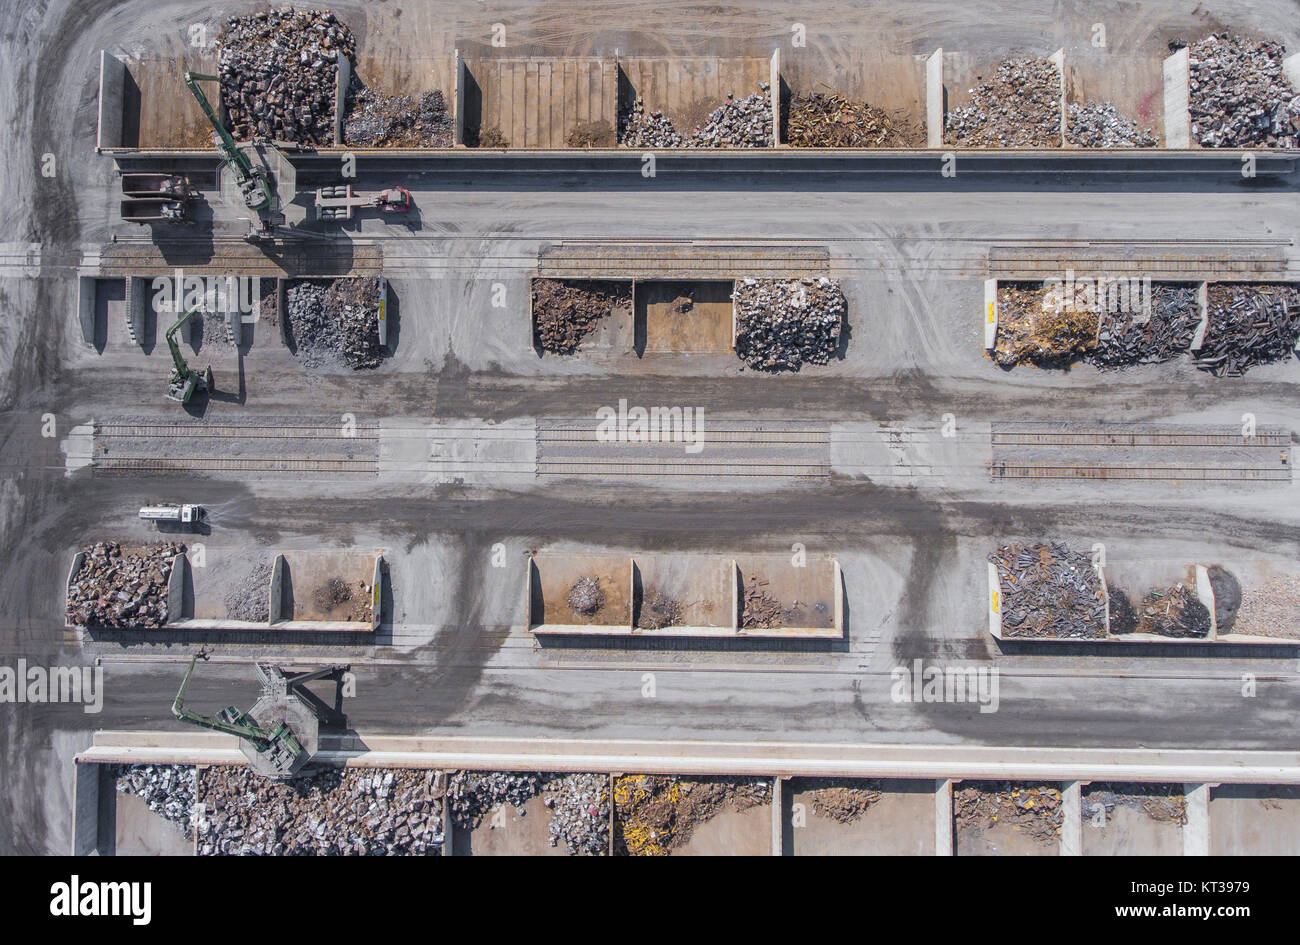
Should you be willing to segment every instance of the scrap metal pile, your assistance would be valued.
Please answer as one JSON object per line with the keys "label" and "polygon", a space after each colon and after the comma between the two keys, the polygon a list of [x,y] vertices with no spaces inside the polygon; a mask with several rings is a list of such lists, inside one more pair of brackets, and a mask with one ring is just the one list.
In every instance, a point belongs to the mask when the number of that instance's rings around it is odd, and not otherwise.
{"label": "scrap metal pile", "polygon": [[786,126],[788,144],[801,147],[850,148],[905,148],[918,146],[923,143],[916,129],[902,110],[892,113],[866,102],[855,102],[840,93],[825,94],[815,92],[795,97],[790,104]]}
{"label": "scrap metal pile", "polygon": [[775,629],[791,625],[796,615],[796,608],[786,606],[782,601],[763,590],[769,583],[751,574],[745,584],[745,593],[742,600],[741,627],[747,629]]}
{"label": "scrap metal pile", "polygon": [[349,29],[329,11],[284,9],[229,17],[217,41],[219,49],[221,100],[228,112],[231,132],[238,139],[257,137],[280,139],[306,144],[327,145],[333,143],[338,58],[353,59],[356,43]]}
{"label": "scrap metal pile", "polygon": [[771,147],[773,143],[772,112],[767,83],[761,83],[759,92],[738,100],[729,94],[725,102],[712,112],[703,124],[692,133],[691,146],[702,148],[756,148]]}
{"label": "scrap metal pile", "polygon": [[638,610],[636,625],[638,628],[656,630],[671,626],[680,626],[683,622],[683,608],[681,603],[656,586],[652,585],[644,589],[640,606]]}
{"label": "scrap metal pile", "polygon": [[1081,810],[1084,823],[1103,826],[1112,818],[1116,809],[1121,807],[1141,810],[1146,816],[1155,821],[1184,825],[1188,822],[1185,796],[1181,786],[1169,784],[1095,782],[1087,787],[1081,798]]}
{"label": "scrap metal pile", "polygon": [[624,283],[583,280],[536,279],[532,285],[532,303],[535,342],[542,351],[559,354],[573,354],[581,343],[616,308],[631,307],[630,285]]}
{"label": "scrap metal pile", "polygon": [[1071,147],[1094,148],[1154,148],[1159,144],[1152,128],[1141,128],[1136,121],[1122,114],[1110,102],[1089,101],[1083,105],[1072,103],[1067,106],[1067,121],[1066,144]]}
{"label": "scrap metal pile", "polygon": [[842,327],[847,311],[847,304],[839,281],[823,277],[792,280],[761,280],[746,278],[737,282],[732,296],[737,320],[736,352],[751,367],[766,371],[798,370],[805,364],[825,365],[839,349]]}
{"label": "scrap metal pile", "polygon": [[1092,303],[1076,298],[1049,299],[1049,289],[1037,284],[1009,283],[998,286],[998,326],[993,358],[999,366],[1008,367],[1027,362],[1042,367],[1064,367],[1094,349],[1098,341],[1099,320]]}
{"label": "scrap metal pile", "polygon": [[801,784],[802,790],[810,792],[813,812],[818,816],[843,824],[852,824],[864,815],[870,807],[882,798],[881,782],[877,780],[847,781],[826,778],[805,780]]}
{"label": "scrap metal pile", "polygon": [[573,584],[566,597],[566,601],[575,614],[588,617],[592,616],[597,613],[605,606],[606,596],[596,577],[584,576]]}
{"label": "scrap metal pile", "polygon": [[1100,639],[1106,636],[1106,599],[1101,580],[1088,555],[1075,552],[1063,543],[1054,541],[1048,544],[1006,545],[989,555],[989,560],[996,566],[1000,585],[1003,635],[1007,637],[1062,639]]}
{"label": "scrap metal pile", "polygon": [[616,778],[614,790],[615,812],[615,855],[662,856],[685,845],[697,827],[725,810],[740,812],[759,806],[770,806],[772,798],[771,781],[764,779],[683,778],[676,776],[652,775],[635,775]]}
{"label": "scrap metal pile", "polygon": [[661,111],[648,111],[641,97],[629,102],[620,102],[618,121],[618,141],[622,146],[637,148],[755,148],[770,147],[774,144],[769,83],[760,83],[760,91],[738,100],[730,92],[721,106],[712,111],[703,124],[687,134],[678,131]]}
{"label": "scrap metal pile", "polygon": [[417,98],[405,95],[383,96],[370,88],[362,88],[351,97],[345,129],[345,140],[348,145],[378,147],[448,148],[453,146],[453,122],[441,90],[427,91]]}
{"label": "scrap metal pile", "polygon": [[1061,147],[1061,113],[1062,77],[1057,67],[1047,59],[1029,58],[1001,62],[993,80],[970,90],[970,104],[950,110],[945,123],[945,143],[969,148]]}
{"label": "scrap metal pile", "polygon": [[185,545],[165,542],[146,545],[137,551],[124,552],[120,543],[107,540],[84,549],[86,557],[82,568],[74,575],[67,597],[67,619],[72,624],[88,628],[159,628],[168,618],[167,588],[174,557],[185,551]]}
{"label": "scrap metal pile", "polygon": [[114,772],[117,794],[140,796],[149,810],[176,825],[187,839],[193,836],[192,814],[193,802],[196,795],[195,768],[187,765],[146,765],[116,765]]}
{"label": "scrap metal pile", "polygon": [[197,799],[201,806],[195,817],[198,855],[438,855],[443,845],[442,802],[445,780],[441,772],[399,769],[326,768],[310,772],[288,783],[264,779],[245,765],[205,767],[199,774]]}
{"label": "scrap metal pile", "polygon": [[341,361],[354,369],[371,368],[379,364],[382,352],[378,331],[380,284],[378,278],[337,278],[328,285],[305,281],[292,284],[287,291],[287,314],[294,344],[309,365],[316,366]]}
{"label": "scrap metal pile", "polygon": [[1291,359],[1300,336],[1300,287],[1284,285],[1215,284],[1209,287],[1208,298],[1209,322],[1203,344],[1192,360],[1198,367],[1217,376],[1242,376],[1253,366]]}
{"label": "scrap metal pile", "polygon": [[447,783],[452,822],[458,830],[471,831],[479,827],[493,810],[509,804],[522,818],[525,804],[540,794],[551,815],[548,831],[552,847],[562,842],[571,855],[603,855],[608,852],[609,836],[610,802],[607,776],[598,774],[563,774],[459,771]]}
{"label": "scrap metal pile", "polygon": [[953,792],[953,811],[958,830],[986,831],[998,824],[1005,824],[1041,843],[1049,844],[1058,842],[1063,820],[1061,791],[1049,783],[967,782]]}
{"label": "scrap metal pile", "polygon": [[1269,147],[1300,148],[1300,89],[1293,88],[1283,70],[1284,48],[1279,42],[1255,41],[1220,32],[1191,45],[1189,49],[1190,75],[1190,112],[1192,137],[1203,147],[1227,148]]}
{"label": "scrap metal pile", "polygon": [[1152,588],[1144,597],[1138,610],[1137,632],[1148,633],[1177,638],[1203,638],[1209,635],[1211,628],[1211,616],[1206,606],[1199,600],[1191,583],[1180,582],[1168,588]]}
{"label": "scrap metal pile", "polygon": [[1133,365],[1165,362],[1186,354],[1193,340],[1200,318],[1196,287],[1154,283],[1151,288],[1150,311],[1102,312],[1096,347],[1087,354],[1087,361],[1101,369],[1115,369]]}

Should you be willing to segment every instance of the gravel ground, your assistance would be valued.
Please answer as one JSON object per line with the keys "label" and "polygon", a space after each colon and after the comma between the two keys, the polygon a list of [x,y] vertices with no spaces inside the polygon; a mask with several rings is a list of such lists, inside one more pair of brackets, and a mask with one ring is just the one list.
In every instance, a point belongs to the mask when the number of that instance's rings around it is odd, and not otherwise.
{"label": "gravel ground", "polygon": [[1286,639],[1300,639],[1300,577],[1275,575],[1261,580],[1244,583],[1242,591],[1242,603],[1230,633]]}

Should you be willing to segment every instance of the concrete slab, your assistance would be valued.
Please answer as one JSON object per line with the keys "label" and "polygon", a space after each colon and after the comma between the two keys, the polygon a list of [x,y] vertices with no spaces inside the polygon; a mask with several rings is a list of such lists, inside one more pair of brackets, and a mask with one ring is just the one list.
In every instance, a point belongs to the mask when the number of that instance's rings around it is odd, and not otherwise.
{"label": "concrete slab", "polygon": [[[540,552],[532,558],[529,607],[529,626],[535,629],[540,625],[586,627],[613,626],[628,627],[631,619],[630,580],[630,557],[623,554],[573,554]],[[575,582],[585,577],[595,578],[605,598],[604,603],[594,614],[577,613],[566,599]]]}
{"label": "concrete slab", "polygon": [[727,281],[711,282],[684,281],[639,283],[636,287],[635,300],[638,337],[644,337],[644,353],[700,353],[723,354],[732,350],[733,282]]}
{"label": "concrete slab", "polygon": [[[1083,788],[1082,822],[1083,856],[1176,856],[1184,854],[1184,829],[1179,817],[1153,816],[1144,806],[1144,801],[1152,801],[1158,805],[1166,803],[1165,785],[1117,785],[1094,783]],[[1182,802],[1181,786],[1168,800]]]}
{"label": "concrete slab", "polygon": [[771,810],[769,806],[761,806],[742,811],[724,811],[696,827],[690,839],[680,847],[670,852],[674,856],[765,856],[771,853]]}
{"label": "concrete slab", "polygon": [[854,822],[846,824],[818,814],[814,808],[815,793],[829,782],[793,779],[787,787],[789,801],[784,816],[789,851],[796,856],[825,855],[917,856],[934,854],[936,811],[934,799],[935,782],[929,780],[857,781],[846,779],[834,782],[833,786],[853,787],[862,786],[883,791],[882,796]]}
{"label": "concrete slab", "polygon": [[[314,621],[349,621],[369,624],[371,618],[371,593],[375,564],[375,553],[343,551],[285,551],[284,556],[283,587],[280,613],[271,615],[273,620]],[[341,581],[349,593],[347,599],[339,599],[341,595],[332,595],[328,584],[333,580]]]}
{"label": "concrete slab", "polygon": [[115,827],[115,855],[120,856],[193,856],[193,841],[185,837],[179,827],[151,811],[143,799],[135,795],[116,794]]}
{"label": "concrete slab", "polygon": [[1292,856],[1300,854],[1300,786],[1239,785],[1222,785],[1210,791],[1210,855],[1277,855]]}
{"label": "concrete slab", "polygon": [[453,841],[453,855],[500,856],[567,856],[564,845],[551,846],[548,833],[551,814],[545,805],[543,796],[536,796],[522,806],[523,816],[511,805],[505,803],[489,812],[478,827],[470,832],[456,830]]}

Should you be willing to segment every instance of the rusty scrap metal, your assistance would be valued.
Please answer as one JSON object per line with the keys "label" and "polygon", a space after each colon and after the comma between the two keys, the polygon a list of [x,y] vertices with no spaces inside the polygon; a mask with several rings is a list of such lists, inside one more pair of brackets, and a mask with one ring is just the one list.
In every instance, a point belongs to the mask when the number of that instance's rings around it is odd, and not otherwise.
{"label": "rusty scrap metal", "polygon": [[996,566],[1000,585],[1003,634],[1008,637],[1099,639],[1106,635],[1106,602],[1101,580],[1088,555],[1073,551],[1063,543],[1054,541],[1047,544],[1006,545],[989,555],[989,560]]}
{"label": "rusty scrap metal", "polygon": [[1291,359],[1300,336],[1300,286],[1259,284],[1217,284],[1209,287],[1208,298],[1209,325],[1202,346],[1193,359],[1196,366],[1217,376],[1242,376],[1253,366]]}
{"label": "rusty scrap metal", "polygon": [[791,101],[787,118],[787,141],[791,146],[808,147],[849,148],[912,147],[921,144],[917,131],[903,110],[888,111],[865,102],[855,102],[840,93],[828,94],[814,92],[796,97]]}

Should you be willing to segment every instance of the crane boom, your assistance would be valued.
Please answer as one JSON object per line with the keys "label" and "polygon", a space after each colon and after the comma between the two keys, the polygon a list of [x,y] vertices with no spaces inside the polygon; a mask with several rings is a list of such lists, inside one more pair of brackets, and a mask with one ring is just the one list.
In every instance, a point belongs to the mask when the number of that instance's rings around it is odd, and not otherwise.
{"label": "crane boom", "polygon": [[272,199],[269,183],[264,173],[252,164],[239,148],[233,137],[223,125],[206,97],[198,85],[199,81],[220,81],[218,76],[189,72],[183,74],[185,83],[193,95],[218,136],[218,148],[222,153],[226,164],[232,169],[248,210],[259,211],[270,206]]}

